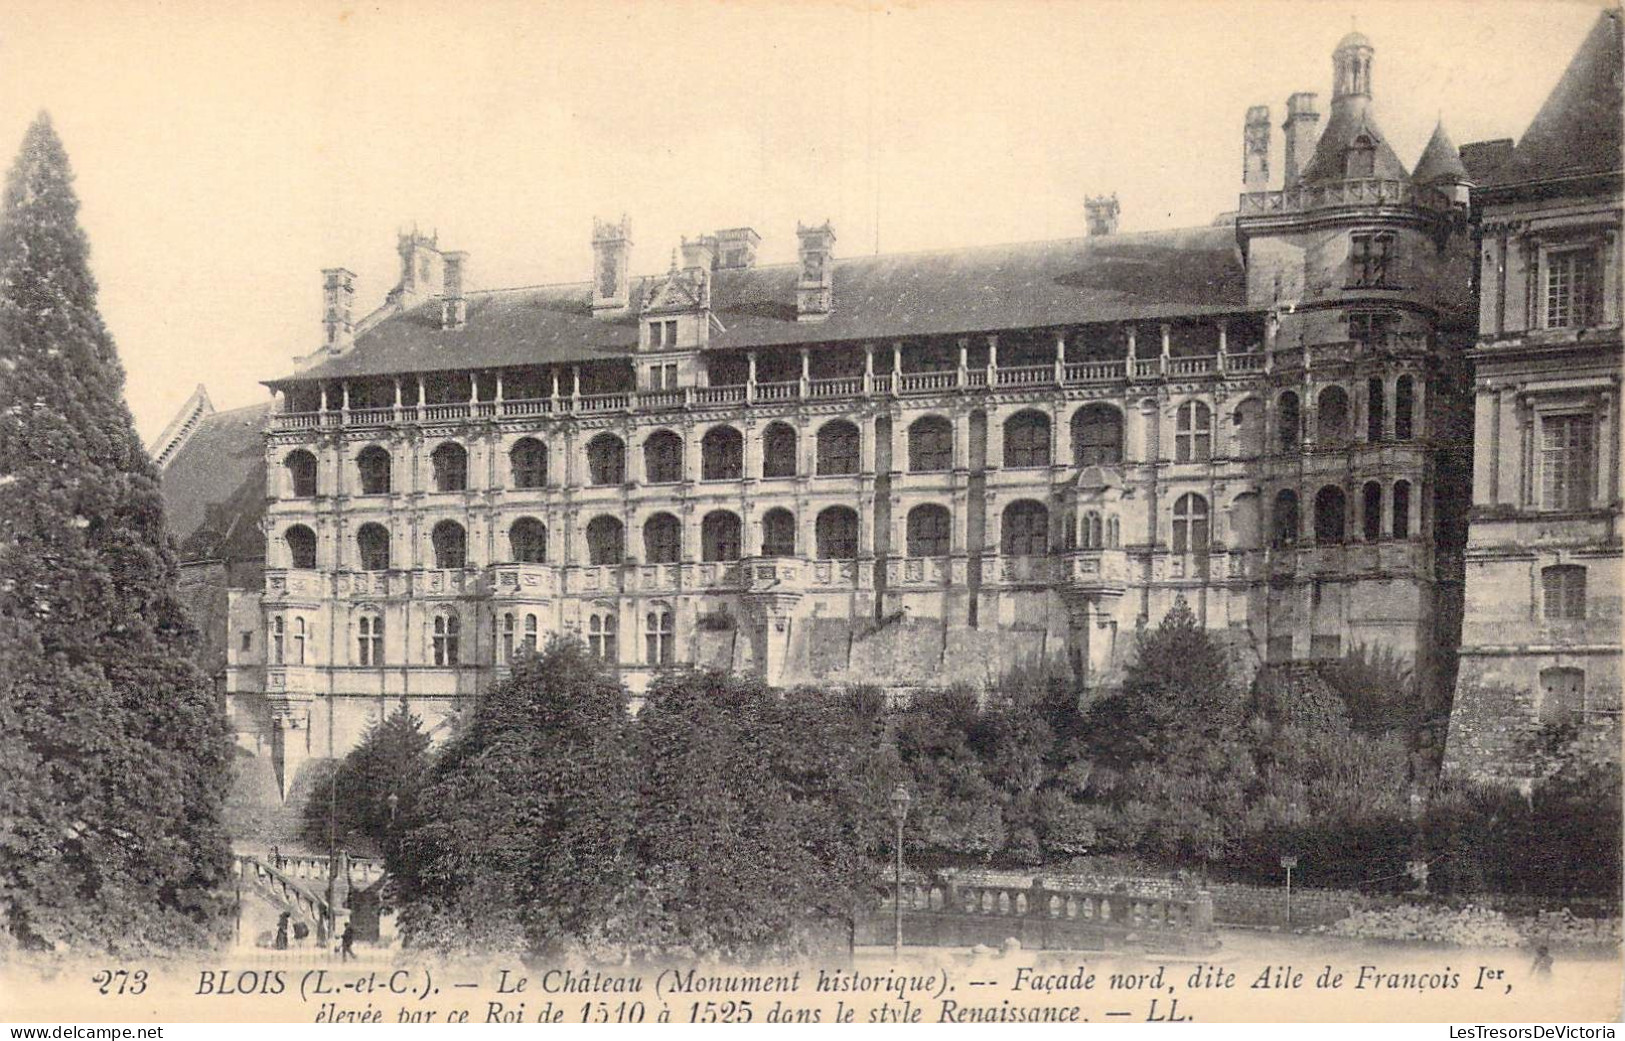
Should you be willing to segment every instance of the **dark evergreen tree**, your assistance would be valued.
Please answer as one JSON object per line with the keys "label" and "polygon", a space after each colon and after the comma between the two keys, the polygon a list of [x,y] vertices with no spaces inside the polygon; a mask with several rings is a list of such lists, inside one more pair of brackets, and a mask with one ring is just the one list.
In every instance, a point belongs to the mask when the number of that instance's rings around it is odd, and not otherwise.
{"label": "dark evergreen tree", "polygon": [[358,841],[382,850],[392,860],[400,826],[415,817],[418,798],[430,761],[430,736],[423,731],[420,718],[411,713],[404,699],[394,712],[370,726],[357,747],[333,767],[333,776],[324,777],[311,791],[304,810],[304,838],[313,846],[325,849],[331,843],[354,851]]}
{"label": "dark evergreen tree", "polygon": [[189,656],[195,637],[176,595],[177,568],[165,536],[158,474],[138,439],[122,396],[124,376],[111,338],[101,321],[68,160],[47,116],[31,125],[7,183],[0,220],[0,726],[5,752],[0,765],[0,911],[13,941],[28,947],[155,949],[206,940],[221,904],[213,893],[224,876],[228,849],[219,814],[229,779],[229,741],[219,700]]}

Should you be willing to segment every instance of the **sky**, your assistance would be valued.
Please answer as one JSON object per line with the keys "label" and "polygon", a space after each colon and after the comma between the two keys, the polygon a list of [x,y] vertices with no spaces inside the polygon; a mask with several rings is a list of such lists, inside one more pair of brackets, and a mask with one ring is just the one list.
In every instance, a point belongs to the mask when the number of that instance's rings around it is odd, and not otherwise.
{"label": "sky", "polygon": [[474,290],[588,279],[592,217],[631,216],[635,273],[661,273],[681,236],[747,224],[762,234],[761,263],[794,259],[796,222],[832,221],[840,256],[1079,236],[1087,194],[1117,193],[1123,232],[1201,224],[1236,205],[1245,109],[1270,105],[1277,179],[1286,96],[1307,89],[1329,103],[1332,48],[1355,25],[1374,42],[1374,112],[1403,162],[1413,164],[1440,116],[1456,143],[1520,135],[1597,17],[1596,3],[1151,0],[923,0],[894,4],[844,0],[432,2],[8,0],[0,10],[0,162],[39,110],[48,110],[73,162],[102,310],[128,372],[127,397],[143,438],[155,438],[200,382],[221,410],[268,400],[260,381],[287,375],[320,341],[320,269],[344,265],[358,274],[358,313],[375,307],[395,282],[397,232],[408,227],[437,231],[442,248],[467,250]]}

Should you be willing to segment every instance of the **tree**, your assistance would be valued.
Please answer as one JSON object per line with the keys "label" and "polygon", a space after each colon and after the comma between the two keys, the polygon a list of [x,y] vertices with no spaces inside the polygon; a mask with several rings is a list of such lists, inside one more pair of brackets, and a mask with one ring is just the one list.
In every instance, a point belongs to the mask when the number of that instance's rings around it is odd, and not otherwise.
{"label": "tree", "polygon": [[394,712],[370,726],[359,745],[333,767],[335,776],[327,777],[311,791],[304,813],[304,837],[311,845],[325,848],[330,842],[345,847],[359,839],[372,843],[391,857],[399,825],[413,817],[429,761],[430,737],[422,729],[422,719],[411,713],[404,699]]}
{"label": "tree", "polygon": [[123,374],[114,345],[100,318],[67,157],[47,115],[30,126],[7,183],[0,220],[0,725],[7,754],[0,759],[0,903],[11,936],[26,947],[141,950],[207,941],[225,905],[217,894],[229,853],[220,813],[229,778],[230,746],[221,704],[190,656],[196,637],[176,594],[177,566],[165,536],[158,473],[142,447],[122,397]]}

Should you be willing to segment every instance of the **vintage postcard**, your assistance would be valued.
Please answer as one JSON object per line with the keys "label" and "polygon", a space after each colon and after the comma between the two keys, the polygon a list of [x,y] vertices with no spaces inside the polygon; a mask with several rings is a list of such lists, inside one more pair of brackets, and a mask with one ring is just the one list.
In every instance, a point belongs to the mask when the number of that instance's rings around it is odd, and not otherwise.
{"label": "vintage postcard", "polygon": [[951,0],[383,3],[15,0],[0,13],[0,597],[0,1019],[72,1037],[78,1025],[194,1023],[1617,1023],[1621,1010],[1622,12],[1601,3]]}

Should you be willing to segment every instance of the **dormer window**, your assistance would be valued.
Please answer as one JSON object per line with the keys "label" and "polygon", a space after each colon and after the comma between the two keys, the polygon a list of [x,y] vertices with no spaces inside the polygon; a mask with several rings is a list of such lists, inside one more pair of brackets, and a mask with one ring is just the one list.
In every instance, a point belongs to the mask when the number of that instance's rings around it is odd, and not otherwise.
{"label": "dormer window", "polygon": [[1346,178],[1351,179],[1370,178],[1374,176],[1375,144],[1369,136],[1359,135],[1346,151]]}
{"label": "dormer window", "polygon": [[650,350],[656,350],[676,348],[678,337],[677,330],[678,324],[675,319],[649,321],[648,326],[648,345]]}

